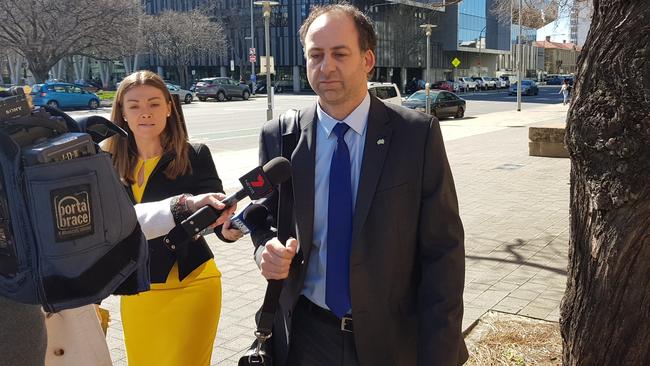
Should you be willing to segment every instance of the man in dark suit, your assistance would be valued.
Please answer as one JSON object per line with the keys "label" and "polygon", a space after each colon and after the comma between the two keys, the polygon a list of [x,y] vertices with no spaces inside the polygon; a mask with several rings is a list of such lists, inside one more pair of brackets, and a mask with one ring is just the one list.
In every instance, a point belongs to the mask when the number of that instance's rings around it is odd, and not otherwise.
{"label": "man in dark suit", "polygon": [[[370,96],[367,90],[367,78],[374,68],[376,37],[370,20],[355,7],[344,3],[312,9],[300,32],[307,62],[307,73],[310,84],[318,95],[318,104],[301,112],[299,138],[292,156],[296,239],[288,239],[286,247],[276,239],[256,235],[256,259],[266,279],[285,279],[272,337],[275,361],[280,365],[386,365],[423,366],[461,364],[468,358],[461,331],[464,271],[463,228],[459,217],[455,189],[437,120],[421,113],[390,105]],[[280,154],[279,143],[281,136],[278,119],[266,123],[261,134],[260,159],[263,163]]]}

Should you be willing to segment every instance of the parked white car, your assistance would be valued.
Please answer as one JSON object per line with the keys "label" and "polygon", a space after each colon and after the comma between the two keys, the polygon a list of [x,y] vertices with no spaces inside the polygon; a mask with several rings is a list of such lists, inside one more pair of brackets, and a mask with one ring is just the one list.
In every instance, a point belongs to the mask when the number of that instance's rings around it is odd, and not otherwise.
{"label": "parked white car", "polygon": [[178,95],[180,100],[184,102],[186,104],[188,104],[192,102],[194,98],[194,93],[188,90],[182,89],[180,86],[168,83],[166,83],[166,85],[171,94],[173,94]]}
{"label": "parked white car", "polygon": [[493,80],[495,84],[495,86],[497,89],[504,88],[505,86],[501,79],[497,78],[491,78],[492,82]]}
{"label": "parked white car", "polygon": [[509,75],[503,75],[499,77],[503,84],[505,88],[509,88],[511,80],[513,80],[513,77]]}
{"label": "parked white car", "polygon": [[479,77],[472,77],[472,78],[475,82],[477,85],[477,89],[480,90],[487,90],[487,86],[486,81]]}
{"label": "parked white car", "polygon": [[[480,76],[482,77],[473,77],[474,80],[481,85],[481,88],[485,90],[492,89],[496,89],[496,84],[494,80],[492,78],[484,76]],[[479,81],[481,82],[483,83],[479,83]]]}
{"label": "parked white car", "polygon": [[461,90],[466,91],[476,91],[478,87],[477,83],[470,77],[457,77],[455,81],[456,82],[458,83],[461,89]]}
{"label": "parked white car", "polygon": [[402,101],[401,94],[398,87],[395,83],[369,82],[368,83],[368,90],[371,95],[390,103],[398,105],[402,105]]}

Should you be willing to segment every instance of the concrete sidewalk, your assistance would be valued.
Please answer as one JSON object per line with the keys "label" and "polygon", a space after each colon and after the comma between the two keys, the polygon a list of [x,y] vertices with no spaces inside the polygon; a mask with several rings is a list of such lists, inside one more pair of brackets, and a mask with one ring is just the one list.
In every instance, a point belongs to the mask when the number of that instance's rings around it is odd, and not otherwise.
{"label": "concrete sidewalk", "polygon": [[[466,236],[465,314],[463,324],[465,330],[486,311],[491,309],[556,321],[559,316],[559,306],[566,280],[568,229],[569,159],[528,157],[528,125],[565,120],[566,108],[561,105],[548,105],[522,112],[502,112],[489,114],[466,121],[446,120],[441,123],[449,159],[455,179]],[[222,274],[223,302],[220,322],[212,359],[212,365],[236,365],[239,357],[253,340],[254,314],[261,304],[266,285],[252,259],[252,245],[248,237],[234,244],[222,243],[212,236],[209,241]],[[214,155],[215,162],[226,187],[236,188],[236,179],[248,166],[255,167],[258,153],[253,149]],[[111,310],[112,319],[107,338],[114,365],[126,365],[118,298],[112,297],[102,304]]]}

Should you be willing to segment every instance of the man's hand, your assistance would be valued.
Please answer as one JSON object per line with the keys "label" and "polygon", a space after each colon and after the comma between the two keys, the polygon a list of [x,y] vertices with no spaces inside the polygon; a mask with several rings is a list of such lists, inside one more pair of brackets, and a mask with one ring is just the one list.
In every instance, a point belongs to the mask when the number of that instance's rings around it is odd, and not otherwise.
{"label": "man's hand", "polygon": [[232,241],[236,241],[243,237],[243,232],[238,229],[231,226],[231,222],[229,217],[223,225],[222,228],[221,232],[223,237],[228,240]]}
{"label": "man's hand", "polygon": [[[219,193],[207,193],[202,195],[191,196],[186,199],[187,208],[193,213],[205,206],[209,205],[216,209],[221,210],[226,206],[221,201],[226,197],[225,194]],[[235,204],[222,212],[217,221],[209,226],[212,228],[224,224],[233,215],[236,210],[236,204]]]}
{"label": "man's hand", "polygon": [[267,242],[262,253],[262,257],[260,265],[262,275],[268,280],[278,280],[287,278],[289,273],[290,264],[298,249],[298,241],[293,238],[287,239],[287,246],[282,245],[276,237]]}

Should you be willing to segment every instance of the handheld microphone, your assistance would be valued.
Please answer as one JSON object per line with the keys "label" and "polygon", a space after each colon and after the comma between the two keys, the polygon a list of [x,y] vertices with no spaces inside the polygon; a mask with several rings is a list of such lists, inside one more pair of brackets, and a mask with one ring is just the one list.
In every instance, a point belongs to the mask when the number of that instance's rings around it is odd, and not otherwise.
{"label": "handheld microphone", "polygon": [[175,226],[164,239],[164,243],[171,249],[174,250],[175,246],[185,242],[216,221],[224,210],[232,206],[244,198],[249,197],[253,200],[255,200],[269,196],[275,191],[275,186],[291,178],[291,164],[285,157],[276,157],[267,163],[262,167],[257,167],[238,179],[244,187],[235,193],[228,196],[222,201],[225,205],[224,209],[219,210],[207,205],[198,210],[180,224]]}
{"label": "handheld microphone", "polygon": [[248,205],[244,210],[241,210],[234,215],[234,216],[230,218],[230,224],[231,228],[233,228],[237,229],[242,232],[243,236],[249,233],[250,231],[244,218],[243,219],[243,215],[246,209],[248,209],[252,205]]}
{"label": "handheld microphone", "polygon": [[237,214],[231,218],[231,222],[232,226],[240,230],[244,235],[269,226],[267,221],[268,211],[265,206],[251,203]]}

